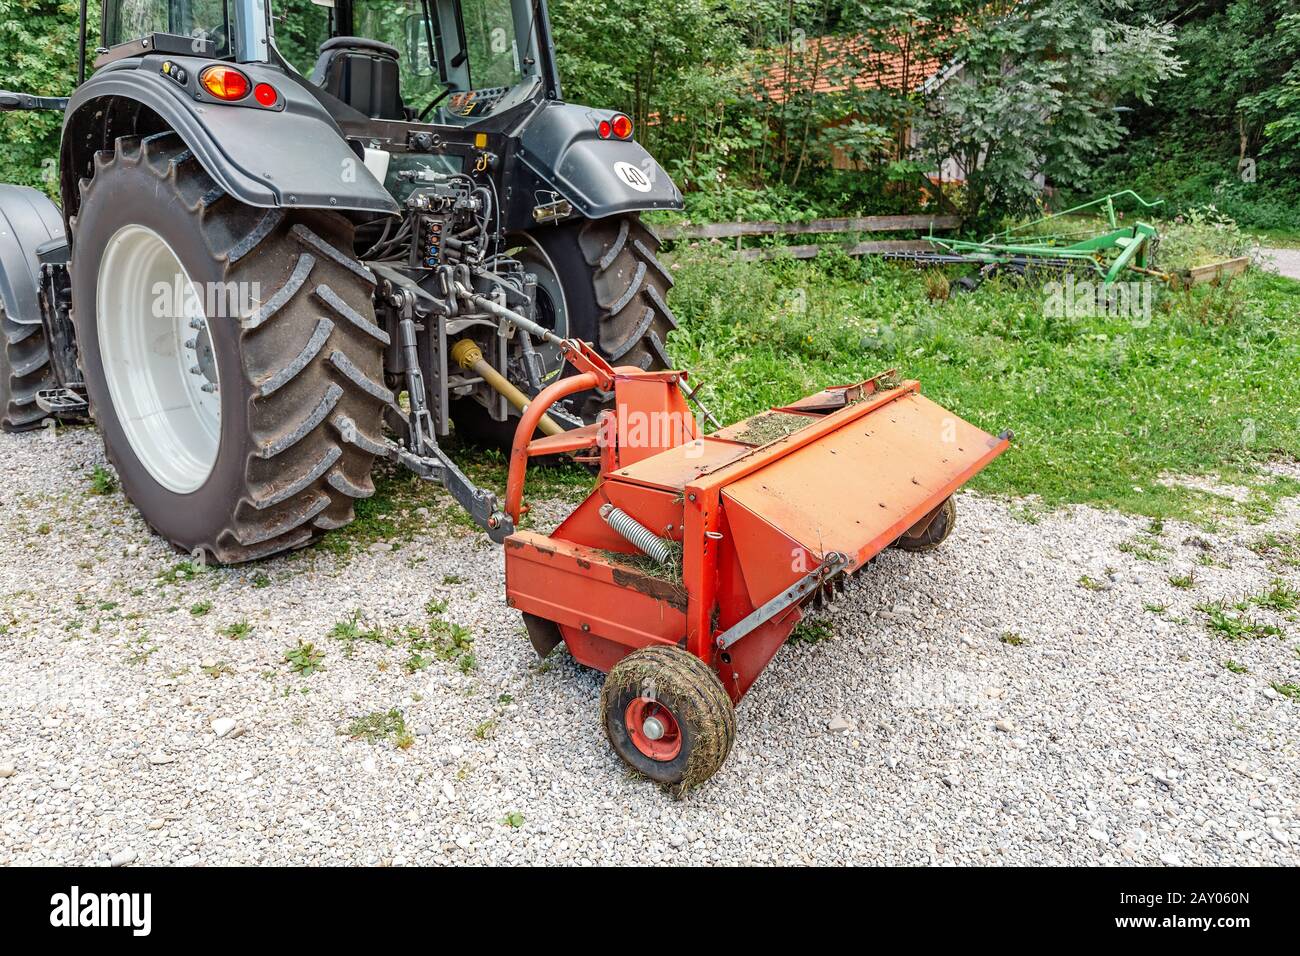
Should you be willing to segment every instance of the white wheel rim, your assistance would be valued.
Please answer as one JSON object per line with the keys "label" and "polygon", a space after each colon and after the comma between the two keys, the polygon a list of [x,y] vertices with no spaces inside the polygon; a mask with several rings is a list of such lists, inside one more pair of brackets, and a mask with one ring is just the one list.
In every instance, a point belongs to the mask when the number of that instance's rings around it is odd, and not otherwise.
{"label": "white wheel rim", "polygon": [[215,466],[220,440],[220,383],[211,349],[211,339],[202,299],[171,247],[154,230],[133,223],[119,229],[107,243],[100,263],[97,285],[97,327],[103,371],[114,411],[136,457],[158,483],[176,494],[192,493],[204,484]]}

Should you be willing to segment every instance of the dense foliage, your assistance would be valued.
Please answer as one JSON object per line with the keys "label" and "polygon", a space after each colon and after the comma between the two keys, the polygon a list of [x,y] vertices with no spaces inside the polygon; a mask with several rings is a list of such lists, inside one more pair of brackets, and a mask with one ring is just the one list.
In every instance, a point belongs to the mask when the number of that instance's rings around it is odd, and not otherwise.
{"label": "dense foliage", "polygon": [[1130,184],[1141,192],[1165,198],[1175,212],[1211,203],[1250,227],[1300,233],[1300,9],[1293,0],[1211,0],[1193,5],[1165,0],[1147,0],[1137,5],[1152,16],[1176,23],[1176,54],[1188,64],[1182,74],[1159,85],[1149,104],[1127,103],[1135,109],[1125,121],[1131,132],[1124,147],[1101,162],[1095,175],[1074,181],[1081,191],[1102,190]]}
{"label": "dense foliage", "polygon": [[[1193,6],[1168,0],[664,0],[647,7],[641,0],[552,0],[551,11],[566,99],[625,110],[634,120],[639,137],[685,189],[695,218],[800,218],[822,213],[902,212],[924,207],[958,208],[976,219],[1025,212],[1040,202],[1044,183],[1081,193],[1133,184],[1182,208],[1214,201],[1250,225],[1299,230],[1300,112],[1300,16],[1291,0],[1210,0]],[[67,94],[75,80],[76,6],[68,0],[0,0],[0,86],[47,95]],[[59,118],[46,113],[1,116],[0,180],[41,185],[57,146]],[[280,45],[302,69],[320,37],[322,9],[305,0],[281,0]],[[935,188],[930,173],[961,171],[966,186]]]}

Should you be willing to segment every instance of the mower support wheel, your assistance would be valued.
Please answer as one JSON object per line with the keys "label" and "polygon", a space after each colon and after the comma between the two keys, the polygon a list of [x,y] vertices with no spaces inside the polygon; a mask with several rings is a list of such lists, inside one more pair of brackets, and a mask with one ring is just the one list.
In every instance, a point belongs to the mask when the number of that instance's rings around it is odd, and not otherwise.
{"label": "mower support wheel", "polygon": [[920,553],[933,550],[941,545],[951,532],[956,520],[955,500],[951,496],[943,502],[938,513],[931,521],[928,527],[920,535],[913,537],[905,535],[893,543],[896,548],[912,553]]}
{"label": "mower support wheel", "polygon": [[608,674],[602,691],[601,706],[606,733],[615,751],[631,768],[657,782],[684,792],[705,782],[722,767],[736,737],[734,705],[713,670],[697,657],[675,646],[655,645],[635,651],[616,664]]}

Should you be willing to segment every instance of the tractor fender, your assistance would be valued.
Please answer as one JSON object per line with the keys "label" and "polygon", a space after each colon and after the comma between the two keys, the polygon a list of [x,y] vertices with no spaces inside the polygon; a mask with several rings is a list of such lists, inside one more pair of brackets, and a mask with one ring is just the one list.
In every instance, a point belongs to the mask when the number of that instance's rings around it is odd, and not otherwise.
{"label": "tractor fender", "polygon": [[63,218],[56,205],[42,193],[30,187],[0,184],[0,301],[9,320],[28,325],[41,324],[41,314],[38,296],[39,275],[38,248],[64,238]]}
{"label": "tractor fender", "polygon": [[600,139],[598,123],[617,114],[571,104],[546,102],[527,120],[521,135],[519,157],[528,168],[570,203],[586,218],[595,219],[627,212],[683,208],[682,195],[667,173],[636,140]]}
{"label": "tractor fender", "polygon": [[[198,74],[213,61],[203,58],[154,55],[112,63],[76,89],[65,112],[61,162],[65,215],[74,217],[79,200],[78,180],[92,171],[94,152],[111,147],[114,136],[157,130],[143,125],[142,106],[177,133],[220,187],[242,203],[257,207],[317,208],[384,215],[397,212],[396,203],[364,165],[324,107],[298,81],[277,68],[255,63],[238,64],[254,86],[265,81],[277,90],[281,99],[275,108],[260,108],[250,95],[235,105],[217,101],[198,86]],[[165,62],[184,70],[182,82],[171,78],[162,71]]]}

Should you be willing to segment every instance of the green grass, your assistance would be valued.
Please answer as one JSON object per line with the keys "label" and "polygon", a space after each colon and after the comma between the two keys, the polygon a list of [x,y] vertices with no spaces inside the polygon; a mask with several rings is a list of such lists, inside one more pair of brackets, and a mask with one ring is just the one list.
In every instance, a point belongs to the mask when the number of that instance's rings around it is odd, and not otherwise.
{"label": "green grass", "polygon": [[1268,532],[1253,541],[1249,546],[1255,553],[1273,563],[1293,567],[1300,566],[1300,547],[1295,536]]}
{"label": "green grass", "polygon": [[389,647],[394,646],[396,640],[387,634],[379,627],[363,623],[360,611],[354,611],[347,619],[335,623],[328,633],[329,637],[344,643],[344,657],[352,658],[357,642],[377,643]]}
{"label": "green grass", "polygon": [[834,638],[834,630],[830,622],[820,619],[805,618],[798,623],[788,639],[789,643],[813,645]]}
{"label": "green grass", "polygon": [[[973,294],[932,302],[924,272],[873,260],[826,257],[810,262],[745,263],[693,255],[679,257],[673,301],[681,326],[671,342],[676,362],[704,384],[701,396],[724,422],[731,422],[830,385],[856,380],[892,367],[922,383],[925,394],[988,431],[1015,430],[1014,447],[974,480],[975,489],[1016,496],[1039,495],[1044,506],[1082,502],[1155,517],[1202,519],[1233,513],[1263,520],[1279,497],[1300,492],[1296,481],[1260,477],[1259,466],[1270,458],[1300,456],[1300,283],[1252,272],[1224,286],[1158,293],[1149,325],[1121,317],[1065,319],[1047,317],[1042,287],[990,281]],[[1253,487],[1252,501],[1240,506],[1224,497],[1159,482],[1165,475],[1204,474]]]}
{"label": "green grass", "polygon": [[1238,674],[1249,673],[1249,668],[1245,665],[1232,660],[1227,660],[1223,662],[1223,666],[1232,673]]}
{"label": "green grass", "polygon": [[[453,529],[463,533],[481,533],[478,526],[443,488],[391,463],[382,461],[376,465],[374,476],[375,494],[355,502],[355,520],[344,528],[323,537],[317,547],[341,556],[383,541],[398,546],[410,543],[429,528]],[[528,474],[527,496],[531,498],[577,498],[589,491],[594,481],[591,471],[576,465],[563,464],[547,467],[532,467]],[[504,497],[508,463],[501,451],[460,445],[452,438],[443,443],[474,483],[496,492],[499,499]],[[520,526],[528,528],[529,522],[526,515]]]}
{"label": "green grass", "polygon": [[118,480],[112,472],[101,466],[95,466],[91,472],[90,487],[91,493],[100,496],[106,496],[115,493],[119,486]]}
{"label": "green grass", "polygon": [[1300,700],[1300,685],[1293,683],[1289,683],[1273,682],[1271,685],[1273,689],[1284,696],[1294,700]]}
{"label": "green grass", "polygon": [[318,649],[311,643],[305,642],[300,639],[296,646],[285,652],[284,659],[295,673],[305,676],[309,676],[315,672],[324,670],[324,652]]}
{"label": "green grass", "polygon": [[195,562],[183,561],[158,574],[158,580],[164,584],[177,584],[184,581],[189,581],[194,579],[204,572],[205,567]]}
{"label": "green grass", "polygon": [[375,712],[353,719],[343,731],[350,737],[372,743],[385,739],[390,739],[398,749],[408,749],[414,742],[414,737],[407,729],[404,717],[400,710],[393,708],[386,712]]}
{"label": "green grass", "polygon": [[1270,583],[1269,587],[1260,594],[1252,596],[1249,601],[1256,606],[1281,613],[1295,609],[1300,603],[1300,592],[1286,584],[1281,578],[1275,578]]}
{"label": "green grass", "polygon": [[1282,636],[1282,632],[1277,626],[1260,622],[1246,614],[1233,614],[1223,602],[1198,604],[1196,609],[1204,615],[1206,627],[1213,633],[1226,640],[1233,641],[1251,640],[1270,636],[1277,637]]}
{"label": "green grass", "polygon": [[219,628],[218,633],[233,640],[241,640],[249,636],[252,632],[252,627],[246,619],[240,619],[240,620],[232,622]]}
{"label": "green grass", "polygon": [[1169,551],[1155,536],[1150,534],[1141,533],[1117,545],[1119,551],[1127,553],[1140,560],[1151,562],[1162,562],[1168,559]]}

